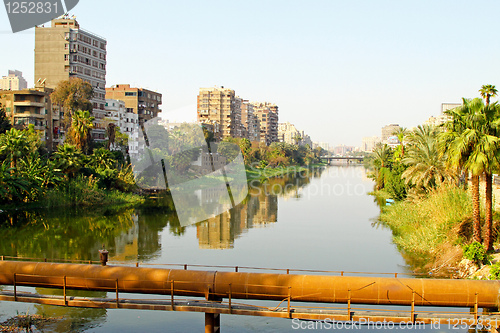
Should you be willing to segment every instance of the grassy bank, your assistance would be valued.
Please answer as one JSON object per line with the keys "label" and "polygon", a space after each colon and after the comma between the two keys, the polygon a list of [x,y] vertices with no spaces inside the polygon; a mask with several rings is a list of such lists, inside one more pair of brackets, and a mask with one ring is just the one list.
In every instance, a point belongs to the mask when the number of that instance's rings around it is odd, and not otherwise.
{"label": "grassy bank", "polygon": [[431,270],[446,264],[454,264],[461,259],[461,251],[462,237],[466,239],[470,237],[471,219],[472,213],[470,196],[464,189],[453,187],[447,187],[431,192],[427,197],[413,200],[402,201],[383,208],[379,219],[393,231],[393,240],[405,257],[411,261],[425,265],[425,270]]}
{"label": "grassy bank", "polygon": [[121,205],[138,205],[143,203],[145,199],[141,196],[133,193],[127,193],[116,190],[107,190],[98,186],[98,179],[91,177],[80,177],[48,190],[37,201],[26,203],[21,203],[2,205],[0,208],[5,210],[14,209],[53,208],[56,207],[72,207],[79,206],[83,207],[94,206]]}
{"label": "grassy bank", "polygon": [[271,168],[254,168],[249,166],[245,166],[246,170],[247,180],[259,179],[263,179],[276,177],[280,177],[291,174],[305,172],[315,168],[325,167],[328,164],[324,163],[319,164],[315,164],[308,166],[294,166]]}

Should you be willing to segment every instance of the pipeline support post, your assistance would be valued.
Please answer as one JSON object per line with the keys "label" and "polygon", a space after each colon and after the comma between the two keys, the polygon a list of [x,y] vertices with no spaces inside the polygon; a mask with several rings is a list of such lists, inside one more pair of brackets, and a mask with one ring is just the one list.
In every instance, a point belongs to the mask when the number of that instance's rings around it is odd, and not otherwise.
{"label": "pipeline support post", "polygon": [[228,302],[228,306],[229,312],[231,315],[232,311],[232,285],[233,284],[229,283],[229,287]]}
{"label": "pipeline support post", "polygon": [[210,313],[205,313],[205,333],[220,333],[220,314]]}
{"label": "pipeline support post", "polygon": [[116,281],[116,307],[119,308],[119,294],[118,279],[116,279],[115,283]]}
{"label": "pipeline support post", "polygon": [[414,323],[415,321],[415,291],[412,291],[412,295],[411,308],[411,322]]}
{"label": "pipeline support post", "polygon": [[351,289],[349,289],[348,292],[348,300],[347,304],[348,314],[348,319],[350,322],[351,318]]}
{"label": "pipeline support post", "polygon": [[171,283],[171,308],[173,312],[175,310],[174,303],[174,280],[172,280]]}
{"label": "pipeline support post", "polygon": [[289,286],[288,289],[287,307],[287,310],[289,318],[291,318],[291,310],[290,306],[291,300],[291,286]]}
{"label": "pipeline support post", "polygon": [[63,289],[64,301],[64,305],[67,306],[67,301],[66,286],[67,288],[66,280],[66,276],[63,276]]}
{"label": "pipeline support post", "polygon": [[14,273],[13,276],[13,280],[14,296],[14,301],[17,301],[17,295],[16,280],[16,273]]}
{"label": "pipeline support post", "polygon": [[478,294],[476,291],[475,295],[475,299],[474,312],[474,318],[475,324],[477,327],[478,321]]}

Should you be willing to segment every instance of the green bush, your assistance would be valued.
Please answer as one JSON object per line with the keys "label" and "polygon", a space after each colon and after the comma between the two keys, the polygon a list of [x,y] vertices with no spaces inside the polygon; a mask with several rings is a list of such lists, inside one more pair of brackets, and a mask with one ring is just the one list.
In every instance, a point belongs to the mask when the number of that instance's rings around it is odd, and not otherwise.
{"label": "green bush", "polygon": [[499,264],[498,262],[491,266],[490,270],[490,274],[489,279],[494,280],[499,280],[500,278],[500,262]]}
{"label": "green bush", "polygon": [[474,243],[468,244],[464,246],[463,251],[464,257],[474,262],[479,265],[480,264],[489,262],[489,257],[486,252],[486,248],[481,244],[479,242],[475,241]]}

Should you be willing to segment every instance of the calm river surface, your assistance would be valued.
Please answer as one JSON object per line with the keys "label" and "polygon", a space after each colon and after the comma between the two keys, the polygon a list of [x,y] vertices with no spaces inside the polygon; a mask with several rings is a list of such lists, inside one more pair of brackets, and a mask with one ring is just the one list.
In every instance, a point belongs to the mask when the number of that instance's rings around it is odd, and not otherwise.
{"label": "calm river surface", "polygon": [[[264,184],[251,183],[249,187],[250,195],[243,204],[217,217],[191,226],[181,227],[174,216],[159,209],[108,209],[100,211],[68,211],[35,212],[0,216],[21,226],[2,229],[0,237],[0,254],[23,257],[98,260],[98,252],[103,243],[110,252],[110,262],[162,264],[168,263],[242,266],[375,272],[407,273],[412,272],[391,240],[391,231],[375,224],[380,211],[373,197],[367,194],[373,189],[373,182],[366,178],[365,168],[358,166],[333,166],[313,172],[311,176],[274,179]],[[202,313],[120,310],[79,309],[6,302],[0,302],[0,322],[17,313],[44,314],[50,316],[64,316],[55,332],[201,332],[204,328],[204,317]],[[283,319],[221,315],[221,332],[287,332],[293,330],[292,321]],[[93,294],[104,296],[104,292]]]}

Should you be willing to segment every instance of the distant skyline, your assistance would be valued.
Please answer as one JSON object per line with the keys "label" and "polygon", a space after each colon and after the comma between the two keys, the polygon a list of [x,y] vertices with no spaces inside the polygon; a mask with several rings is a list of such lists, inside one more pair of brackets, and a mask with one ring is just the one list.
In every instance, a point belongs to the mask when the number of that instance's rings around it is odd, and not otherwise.
{"label": "distant skyline", "polygon": [[[138,2],[81,0],[70,15],[75,15],[82,28],[108,39],[106,86],[125,83],[163,93],[162,118],[174,121],[192,121],[196,119],[196,97],[200,87],[224,86],[235,90],[238,95],[251,101],[266,101],[278,104],[280,121],[294,123],[299,130],[304,130],[315,141],[328,142],[332,147],[340,144],[360,146],[363,136],[380,136],[381,127],[394,123],[407,127],[413,127],[440,113],[441,103],[459,103],[462,97],[480,97],[478,91],[483,84],[492,84],[500,88],[500,44],[496,35],[498,30],[497,15],[500,11],[500,3],[496,1],[352,1],[318,0],[216,1],[150,1]],[[0,32],[3,51],[0,55],[0,76],[7,75],[9,69],[21,70],[30,87],[34,85],[34,28],[20,33],[12,34],[5,10],[0,10],[1,19]]]}

